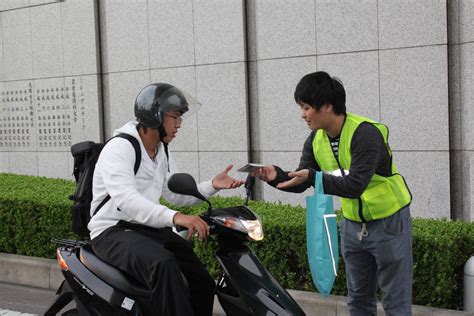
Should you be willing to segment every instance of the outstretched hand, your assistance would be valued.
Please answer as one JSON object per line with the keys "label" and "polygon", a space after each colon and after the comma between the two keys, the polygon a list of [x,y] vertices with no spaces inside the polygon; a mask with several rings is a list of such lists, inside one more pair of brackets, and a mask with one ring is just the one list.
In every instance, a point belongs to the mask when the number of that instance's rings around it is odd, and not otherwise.
{"label": "outstretched hand", "polygon": [[215,176],[212,181],[212,184],[215,189],[230,189],[239,187],[245,183],[245,181],[236,179],[229,176],[228,173],[233,167],[233,165],[229,165],[222,171]]}
{"label": "outstretched hand", "polygon": [[289,176],[293,178],[287,181],[283,182],[282,182],[277,185],[277,188],[282,189],[290,187],[296,186],[307,181],[308,179],[309,174],[309,170],[307,169],[303,169],[298,171],[288,173],[288,177]]}

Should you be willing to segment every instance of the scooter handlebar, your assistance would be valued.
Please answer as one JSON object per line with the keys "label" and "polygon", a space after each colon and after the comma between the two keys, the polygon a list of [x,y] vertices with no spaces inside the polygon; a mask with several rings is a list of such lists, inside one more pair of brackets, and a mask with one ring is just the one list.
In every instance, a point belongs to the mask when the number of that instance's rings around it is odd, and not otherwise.
{"label": "scooter handlebar", "polygon": [[[200,214],[202,215],[198,215],[208,224],[211,235],[212,233],[215,228],[215,226],[212,222],[212,220],[210,223],[209,217],[204,214]],[[176,224],[175,228],[177,232],[181,232],[187,230],[188,230],[188,228],[183,226],[177,225]]]}
{"label": "scooter handlebar", "polygon": [[183,226],[176,225],[175,228],[177,232],[179,232],[183,231],[188,230],[188,228]]}

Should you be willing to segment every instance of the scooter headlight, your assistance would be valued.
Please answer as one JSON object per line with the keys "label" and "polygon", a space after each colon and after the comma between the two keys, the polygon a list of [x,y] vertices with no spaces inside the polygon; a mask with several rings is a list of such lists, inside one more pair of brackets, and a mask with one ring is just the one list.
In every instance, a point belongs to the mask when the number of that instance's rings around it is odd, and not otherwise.
{"label": "scooter headlight", "polygon": [[235,217],[229,216],[218,216],[214,219],[220,222],[225,226],[242,232],[247,234],[250,239],[255,241],[259,241],[263,239],[263,231],[262,224],[260,218],[253,220],[246,220]]}

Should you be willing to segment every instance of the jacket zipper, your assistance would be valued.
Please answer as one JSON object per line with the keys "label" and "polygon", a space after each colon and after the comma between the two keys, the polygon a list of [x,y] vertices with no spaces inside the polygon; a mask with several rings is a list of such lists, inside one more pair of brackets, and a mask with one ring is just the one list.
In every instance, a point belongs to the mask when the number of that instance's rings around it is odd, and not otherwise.
{"label": "jacket zipper", "polygon": [[366,221],[363,215],[363,207],[361,198],[359,196],[358,200],[359,208],[358,212],[361,220],[364,224]]}

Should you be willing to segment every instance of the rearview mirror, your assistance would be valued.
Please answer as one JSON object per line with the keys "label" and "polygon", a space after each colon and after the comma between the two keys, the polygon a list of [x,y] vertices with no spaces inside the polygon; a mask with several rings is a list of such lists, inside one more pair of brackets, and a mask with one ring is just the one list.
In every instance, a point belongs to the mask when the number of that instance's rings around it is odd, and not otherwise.
{"label": "rearview mirror", "polygon": [[168,186],[169,190],[175,193],[184,195],[193,196],[203,201],[206,201],[210,206],[210,202],[199,192],[196,183],[194,179],[191,175],[184,173],[175,173],[169,178],[168,182]]}

